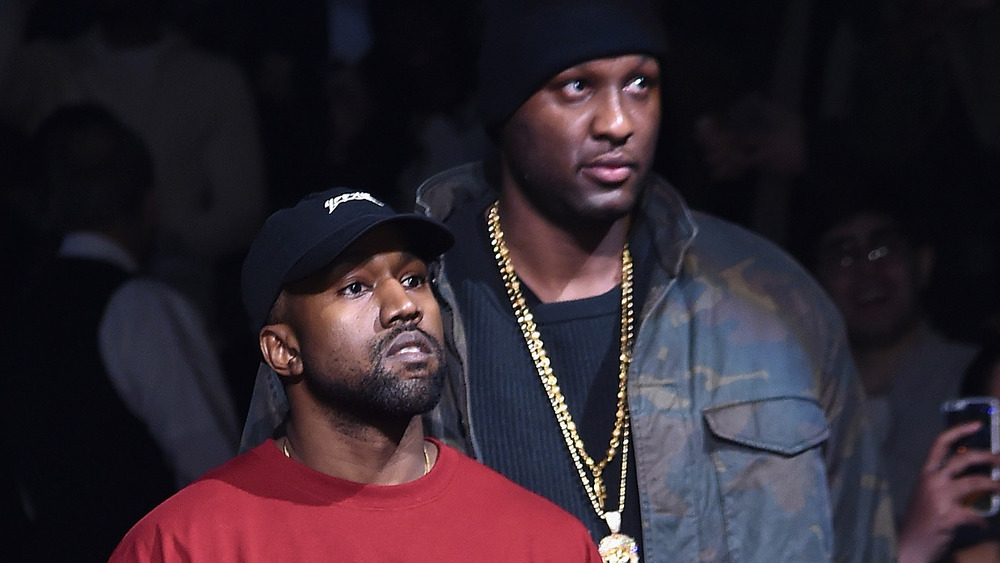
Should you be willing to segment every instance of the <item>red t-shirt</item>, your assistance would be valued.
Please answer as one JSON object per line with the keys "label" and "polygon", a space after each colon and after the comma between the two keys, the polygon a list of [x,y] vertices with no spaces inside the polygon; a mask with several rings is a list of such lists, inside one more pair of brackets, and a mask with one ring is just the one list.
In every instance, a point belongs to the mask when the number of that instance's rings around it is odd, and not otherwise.
{"label": "red t-shirt", "polygon": [[271,440],[233,459],[172,496],[137,523],[120,542],[109,563],[185,561],[223,562],[402,561],[410,562],[487,561],[600,562],[596,547],[583,524],[559,507],[462,454],[437,442],[441,454],[430,473],[412,482],[393,486],[362,485],[327,475],[286,458]]}

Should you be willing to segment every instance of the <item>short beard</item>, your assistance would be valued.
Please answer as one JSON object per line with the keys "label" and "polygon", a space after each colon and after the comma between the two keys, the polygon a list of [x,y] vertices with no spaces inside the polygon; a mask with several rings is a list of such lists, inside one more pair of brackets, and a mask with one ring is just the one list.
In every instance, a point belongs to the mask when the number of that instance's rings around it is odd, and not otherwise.
{"label": "short beard", "polygon": [[[415,416],[423,414],[433,409],[440,400],[446,373],[444,350],[440,342],[428,333],[412,325],[394,328],[377,342],[370,355],[372,369],[358,383],[352,384],[342,380],[306,374],[303,380],[311,393],[334,412],[365,424],[380,425],[389,422],[407,422]],[[396,337],[410,330],[417,330],[425,336],[433,347],[433,353],[438,359],[438,368],[425,379],[400,379],[399,374],[389,371],[384,364],[384,352]],[[418,370],[425,365],[417,365]]]}

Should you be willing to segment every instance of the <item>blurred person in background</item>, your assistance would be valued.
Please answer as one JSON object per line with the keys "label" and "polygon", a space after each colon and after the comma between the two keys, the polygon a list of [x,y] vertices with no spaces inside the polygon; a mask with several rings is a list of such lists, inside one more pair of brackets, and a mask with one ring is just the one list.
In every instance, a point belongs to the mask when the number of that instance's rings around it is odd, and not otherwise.
{"label": "blurred person in background", "polygon": [[935,327],[924,302],[935,297],[927,293],[935,262],[935,241],[927,222],[920,219],[925,202],[895,188],[891,179],[880,180],[873,172],[833,179],[819,200],[818,209],[813,217],[813,256],[806,258],[845,319],[850,345],[867,396],[865,407],[883,459],[898,525],[903,521],[912,490],[920,477],[935,439],[945,429],[939,406],[944,401],[958,396],[963,371],[976,353],[976,346],[951,339]]}
{"label": "blurred person in background", "polygon": [[169,0],[91,0],[80,4],[83,14],[76,19],[87,27],[65,38],[34,37],[11,52],[7,71],[0,74],[0,114],[31,136],[45,116],[63,104],[84,102],[101,104],[146,142],[157,172],[154,190],[158,201],[153,214],[154,237],[149,248],[149,272],[189,295],[210,324],[217,322],[219,293],[227,261],[242,254],[261,221],[266,203],[262,156],[255,103],[242,71],[233,61],[199,48],[169,19]]}
{"label": "blurred person in background", "polygon": [[32,532],[21,540],[40,561],[104,561],[129,526],[172,492],[233,455],[238,437],[236,416],[222,372],[198,310],[179,292],[140,273],[155,229],[154,164],[144,142],[101,106],[83,104],[61,107],[40,124],[35,140],[37,175],[48,192],[53,225],[60,239],[58,250],[27,281],[11,326],[17,353],[28,359],[10,380],[4,411],[14,431],[8,438],[18,455],[12,458],[14,476]]}

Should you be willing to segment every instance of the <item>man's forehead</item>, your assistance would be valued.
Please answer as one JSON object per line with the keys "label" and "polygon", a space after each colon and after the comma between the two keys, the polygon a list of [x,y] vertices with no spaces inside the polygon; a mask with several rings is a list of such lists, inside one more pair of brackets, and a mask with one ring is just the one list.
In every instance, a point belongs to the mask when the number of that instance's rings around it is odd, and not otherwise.
{"label": "man's forehead", "polygon": [[899,223],[891,217],[872,212],[866,212],[857,215],[831,229],[822,239],[822,245],[829,245],[841,244],[855,241],[863,244],[874,239],[888,236],[901,234]]}
{"label": "man's forehead", "polygon": [[657,57],[644,53],[626,53],[622,54],[596,57],[579,62],[569,66],[562,70],[557,75],[576,70],[584,70],[595,67],[619,63],[633,64],[637,66],[652,64],[659,65]]}

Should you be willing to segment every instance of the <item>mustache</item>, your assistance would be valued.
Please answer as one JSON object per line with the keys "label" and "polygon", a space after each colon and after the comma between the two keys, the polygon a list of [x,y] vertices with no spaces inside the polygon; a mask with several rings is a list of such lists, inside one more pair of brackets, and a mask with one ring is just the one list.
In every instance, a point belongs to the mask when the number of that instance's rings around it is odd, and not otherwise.
{"label": "mustache", "polygon": [[606,150],[595,151],[586,155],[583,160],[585,166],[591,166],[608,165],[637,167],[639,163],[639,159],[629,150],[620,147]]}
{"label": "mustache", "polygon": [[444,355],[444,348],[441,342],[434,336],[419,327],[414,323],[409,323],[394,327],[376,341],[371,353],[371,359],[375,362],[382,358],[397,337],[405,333],[413,331],[418,333],[425,337],[432,347],[435,355],[441,360]]}

